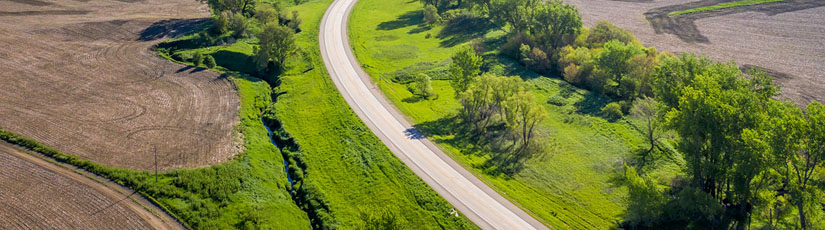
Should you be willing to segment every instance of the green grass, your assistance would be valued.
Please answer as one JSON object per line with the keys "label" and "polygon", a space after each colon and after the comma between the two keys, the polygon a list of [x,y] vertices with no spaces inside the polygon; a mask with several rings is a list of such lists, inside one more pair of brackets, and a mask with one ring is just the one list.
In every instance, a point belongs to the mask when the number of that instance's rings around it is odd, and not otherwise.
{"label": "green grass", "polygon": [[[360,0],[355,7],[349,26],[351,44],[358,59],[385,94],[405,115],[451,156],[503,195],[545,223],[559,229],[608,229],[621,220],[627,197],[627,191],[616,178],[622,174],[622,166],[632,151],[642,148],[644,140],[631,124],[637,121],[624,119],[611,123],[593,113],[610,100],[570,85],[560,79],[542,77],[525,70],[513,61],[497,56],[492,52],[485,53],[486,67],[489,71],[505,75],[521,75],[535,86],[532,91],[549,113],[549,117],[541,124],[541,131],[547,136],[542,140],[552,146],[545,156],[528,161],[526,169],[511,177],[486,172],[483,166],[488,154],[468,151],[472,145],[451,134],[451,117],[455,115],[460,107],[448,82],[444,81],[432,81],[438,98],[433,100],[416,100],[405,84],[393,82],[389,77],[379,77],[424,62],[438,62],[449,58],[456,48],[478,38],[494,40],[504,35],[502,31],[496,29],[482,30],[474,29],[472,34],[442,34],[443,26],[425,27],[421,25],[420,11],[423,7],[416,1],[394,0]],[[668,164],[650,173],[664,182],[680,171],[679,166]],[[386,48],[405,44],[417,46],[418,54],[407,54],[408,47],[401,55],[386,54]],[[543,103],[552,97],[563,102],[560,106]]]}
{"label": "green grass", "polygon": [[307,164],[305,183],[310,183],[322,194],[340,229],[359,229],[363,223],[362,216],[376,216],[387,211],[395,215],[401,225],[410,229],[472,229],[477,228],[463,216],[459,218],[450,215],[451,206],[420,179],[397,158],[383,144],[360,120],[350,108],[333,84],[320,57],[318,31],[323,14],[331,2],[330,0],[307,2],[292,9],[298,11],[303,19],[302,32],[296,36],[298,45],[306,51],[307,58],[301,59],[310,61],[315,68],[309,71],[292,71],[281,77],[281,84],[278,90],[282,95],[278,97],[275,106],[275,115],[283,123],[283,127],[295,140],[300,147],[302,160]]}
{"label": "green grass", "polygon": [[697,8],[676,12],[669,13],[668,16],[677,16],[681,15],[701,12],[717,10],[745,6],[754,5],[766,3],[779,2],[786,1],[784,0],[741,0],[739,1],[729,2],[703,7]]}

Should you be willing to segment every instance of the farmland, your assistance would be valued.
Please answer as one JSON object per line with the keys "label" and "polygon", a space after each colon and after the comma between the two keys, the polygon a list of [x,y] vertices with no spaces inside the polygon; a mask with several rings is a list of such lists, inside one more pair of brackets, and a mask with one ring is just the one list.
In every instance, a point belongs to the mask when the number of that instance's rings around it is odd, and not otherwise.
{"label": "farmland", "polygon": [[565,0],[579,8],[586,25],[592,25],[599,20],[607,20],[634,33],[643,44],[656,47],[661,51],[682,52],[689,52],[707,55],[717,61],[728,61],[732,60],[745,67],[759,67],[774,76],[776,82],[783,86],[782,97],[800,105],[816,100],[825,102],[825,79],[822,74],[825,70],[825,28],[825,24],[819,22],[825,21],[825,1],[807,0],[793,0],[755,4],[692,13],[675,16],[668,16],[672,13],[712,6],[729,1],[711,0],[693,1],[675,0],[651,1],[584,0]]}
{"label": "farmland", "polygon": [[158,168],[163,171],[187,167],[202,167],[226,161],[240,152],[241,137],[235,128],[238,123],[238,95],[231,82],[217,73],[171,63],[157,56],[149,49],[163,38],[177,36],[206,22],[202,18],[208,16],[205,6],[188,0],[165,1],[148,0],[140,1],[0,1],[0,47],[0,73],[0,127],[37,140],[46,145],[107,166],[144,170],[154,169],[154,155],[157,151]]}
{"label": "farmland", "polygon": [[116,193],[114,190],[76,173],[54,165],[13,148],[4,143],[0,143],[0,212],[0,229],[141,229],[154,228],[175,229],[180,228],[171,220],[163,221],[130,199],[133,195]]}

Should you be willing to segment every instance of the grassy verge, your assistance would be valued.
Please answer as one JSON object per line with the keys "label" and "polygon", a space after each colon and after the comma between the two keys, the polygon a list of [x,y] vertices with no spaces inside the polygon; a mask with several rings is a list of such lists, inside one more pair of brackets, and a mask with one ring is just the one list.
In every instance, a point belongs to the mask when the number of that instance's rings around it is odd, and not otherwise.
{"label": "grassy verge", "polygon": [[[644,140],[634,126],[637,121],[626,119],[610,122],[598,116],[596,111],[611,100],[570,85],[561,79],[541,77],[524,69],[513,61],[490,52],[485,54],[486,63],[484,69],[502,75],[520,75],[534,85],[533,92],[540,101],[552,101],[543,105],[550,115],[540,126],[545,136],[543,140],[551,146],[546,155],[528,161],[526,169],[512,177],[488,172],[483,165],[489,159],[488,154],[473,150],[472,143],[453,135],[454,117],[460,107],[448,82],[436,80],[432,83],[437,99],[423,100],[413,96],[406,84],[391,81],[399,71],[438,72],[439,64],[449,58],[457,48],[476,39],[488,41],[494,45],[505,34],[501,30],[482,25],[465,23],[461,25],[423,26],[422,5],[416,1],[392,0],[360,0],[355,7],[349,26],[351,44],[358,59],[385,94],[413,123],[442,149],[503,195],[547,224],[560,229],[607,229],[615,226],[620,220],[626,205],[627,191],[620,181],[622,166],[632,152],[642,148]],[[660,167],[650,173],[664,181],[679,173],[679,166],[668,164]]]}
{"label": "grassy verge", "polygon": [[766,3],[779,2],[786,1],[784,0],[741,0],[739,1],[729,2],[703,7],[686,10],[677,12],[669,13],[668,16],[677,16],[681,15],[701,12],[717,10],[730,8],[737,7],[753,5]]}
{"label": "grassy verge", "polygon": [[[476,227],[464,217],[456,217],[450,214],[453,208],[421,180],[387,149],[355,115],[338,92],[326,72],[320,54],[318,39],[318,30],[323,15],[332,0],[320,0],[289,7],[288,11],[297,11],[303,20],[300,33],[295,36],[299,52],[288,60],[286,69],[278,76],[260,76],[274,84],[272,104],[265,110],[264,119],[275,134],[274,140],[278,143],[290,165],[289,175],[295,180],[293,195],[296,204],[307,213],[313,228],[363,229],[367,225],[386,220],[405,229],[472,229]],[[248,61],[257,40],[253,38],[242,39],[227,45],[208,47],[198,47],[186,46],[188,40],[197,38],[193,35],[169,41],[187,49],[177,49],[171,54],[162,54],[172,59],[174,55],[185,56],[198,52],[215,57],[219,69],[251,73]]]}

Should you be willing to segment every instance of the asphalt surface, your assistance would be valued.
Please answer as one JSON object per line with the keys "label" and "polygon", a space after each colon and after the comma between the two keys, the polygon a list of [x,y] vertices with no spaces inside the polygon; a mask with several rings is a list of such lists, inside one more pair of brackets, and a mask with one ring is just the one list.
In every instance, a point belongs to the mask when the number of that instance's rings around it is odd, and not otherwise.
{"label": "asphalt surface", "polygon": [[339,91],[363,122],[388,146],[390,150],[431,187],[472,221],[483,229],[549,229],[547,227],[501,196],[454,161],[414,129],[373,85],[369,77],[361,68],[354,56],[348,41],[347,24],[351,10],[357,0],[336,0],[327,11],[321,24],[320,41],[322,56],[330,75]]}

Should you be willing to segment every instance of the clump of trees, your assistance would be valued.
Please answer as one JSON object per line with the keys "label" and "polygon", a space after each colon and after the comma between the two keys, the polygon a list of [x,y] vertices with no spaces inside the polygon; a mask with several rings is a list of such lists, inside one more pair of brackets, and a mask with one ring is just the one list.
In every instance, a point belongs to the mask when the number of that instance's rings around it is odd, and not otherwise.
{"label": "clump of trees", "polygon": [[[768,228],[785,227],[807,229],[824,224],[822,177],[813,173],[823,165],[822,160],[825,155],[825,107],[816,102],[810,103],[805,111],[793,105],[772,99],[779,91],[768,76],[754,72],[745,74],[733,63],[715,63],[703,57],[684,55],[662,59],[662,65],[655,68],[653,89],[660,104],[661,121],[664,127],[674,130],[679,136],[676,146],[686,163],[687,182],[662,188],[642,174],[627,173],[629,187],[633,195],[624,226],[631,228],[649,228],[665,226],[693,229],[703,228],[720,229],[745,229],[752,225],[752,218],[758,218]],[[632,112],[644,117],[655,117],[644,98]],[[653,149],[655,145],[655,123],[649,119],[648,138]],[[794,212],[798,218],[788,218]]]}

